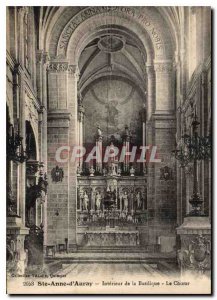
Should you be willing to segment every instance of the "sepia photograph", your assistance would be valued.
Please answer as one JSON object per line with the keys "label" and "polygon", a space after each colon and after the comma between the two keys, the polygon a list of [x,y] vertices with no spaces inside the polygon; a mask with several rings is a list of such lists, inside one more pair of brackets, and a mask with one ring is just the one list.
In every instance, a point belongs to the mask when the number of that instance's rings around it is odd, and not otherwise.
{"label": "sepia photograph", "polygon": [[6,219],[6,248],[6,258],[7,294],[68,294],[185,295],[211,295],[212,291],[212,113],[212,72],[211,68],[212,10],[210,6],[6,6]]}

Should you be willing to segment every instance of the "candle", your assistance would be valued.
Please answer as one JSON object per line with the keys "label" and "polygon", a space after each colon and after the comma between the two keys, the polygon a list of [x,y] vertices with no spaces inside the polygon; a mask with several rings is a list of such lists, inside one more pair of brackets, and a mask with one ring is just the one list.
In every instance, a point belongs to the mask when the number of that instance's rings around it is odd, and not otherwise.
{"label": "candle", "polygon": [[11,134],[13,141],[14,139],[14,129],[13,125],[10,125],[11,129]]}
{"label": "candle", "polygon": [[20,130],[19,119],[18,121],[18,126],[17,124],[18,128],[18,137],[20,134]]}

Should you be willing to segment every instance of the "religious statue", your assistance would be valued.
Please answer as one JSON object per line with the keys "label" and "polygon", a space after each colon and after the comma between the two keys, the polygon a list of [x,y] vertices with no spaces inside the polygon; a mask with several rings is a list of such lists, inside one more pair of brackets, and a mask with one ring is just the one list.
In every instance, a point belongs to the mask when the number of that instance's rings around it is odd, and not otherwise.
{"label": "religious statue", "polygon": [[92,176],[93,178],[95,171],[92,165],[89,170],[91,178]]}
{"label": "religious statue", "polygon": [[124,141],[130,141],[130,133],[129,128],[126,124],[125,126],[125,129],[122,137]]}
{"label": "religious statue", "polygon": [[122,195],[123,202],[123,206],[125,211],[126,210],[127,212],[128,208],[128,196],[126,191],[125,190],[123,197]]}
{"label": "religious statue", "polygon": [[131,166],[130,171],[130,176],[134,176],[135,172],[135,170],[133,166]]}
{"label": "religious statue", "polygon": [[107,174],[107,169],[105,168],[103,168],[102,172],[103,170],[103,176],[106,176]]}
{"label": "religious statue", "polygon": [[101,204],[101,196],[99,192],[97,192],[96,195],[95,204],[96,202],[96,209],[99,210],[100,210]]}
{"label": "religious statue", "polygon": [[98,124],[97,129],[97,138],[99,138],[97,139],[102,138],[102,132],[100,127]]}
{"label": "religious statue", "polygon": [[128,214],[127,217],[127,221],[132,222],[133,220],[133,218],[131,214]]}
{"label": "religious statue", "polygon": [[81,176],[81,168],[78,164],[77,169],[77,176]]}
{"label": "religious statue", "polygon": [[109,175],[113,176],[117,175],[116,171],[116,167],[115,163],[112,162],[111,165],[111,174]]}
{"label": "religious statue", "polygon": [[112,141],[109,147],[109,154],[112,156],[108,159],[111,161],[115,161],[115,155],[114,157],[115,153],[115,148],[113,143]]}
{"label": "religious statue", "polygon": [[89,200],[87,193],[86,191],[83,198],[83,206],[84,210],[88,210]]}
{"label": "religious statue", "polygon": [[117,173],[118,176],[121,176],[121,170],[120,166],[118,166]]}
{"label": "religious statue", "polygon": [[126,124],[125,126],[125,136],[130,136],[129,129],[129,128]]}
{"label": "religious statue", "polygon": [[136,207],[137,209],[141,209],[142,203],[141,198],[141,194],[139,190],[136,195]]}

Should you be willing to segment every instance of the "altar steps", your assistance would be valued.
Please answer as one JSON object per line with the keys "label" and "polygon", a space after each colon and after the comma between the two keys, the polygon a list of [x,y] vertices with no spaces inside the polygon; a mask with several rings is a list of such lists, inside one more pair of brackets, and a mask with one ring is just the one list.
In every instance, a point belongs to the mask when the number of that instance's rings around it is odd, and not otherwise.
{"label": "altar steps", "polygon": [[52,274],[59,275],[66,275],[83,276],[87,277],[89,275],[93,276],[96,275],[111,275],[116,274],[116,276],[125,274],[126,276],[139,275],[151,276],[164,277],[173,276],[179,272],[176,265],[164,264],[163,270],[160,266],[161,263],[156,264],[156,263],[139,262],[139,263],[134,262],[134,263],[129,262],[125,263],[115,263],[117,262],[109,263],[79,263],[81,262],[66,263],[62,263],[62,267],[54,272],[51,271]]}
{"label": "altar steps", "polygon": [[148,245],[144,246],[99,246],[101,247],[93,246],[79,246],[77,250],[78,253],[121,253],[134,253],[155,252],[159,252],[159,245]]}
{"label": "altar steps", "polygon": [[136,248],[134,247],[115,247],[103,247],[103,252],[101,247],[79,247],[76,252],[66,253],[56,253],[55,257],[46,257],[45,262],[49,269],[55,265],[59,267],[62,266],[59,270],[64,269],[64,266],[71,266],[72,270],[76,266],[81,266],[82,269],[84,265],[88,268],[95,268],[95,266],[101,266],[100,269],[107,265],[114,266],[114,268],[119,268],[118,265],[123,266],[135,265],[135,268],[142,266],[145,267],[146,271],[148,272],[154,268],[159,272],[170,275],[172,273],[177,269],[177,263],[176,256],[175,252],[170,253],[150,252],[144,251],[143,247]]}
{"label": "altar steps", "polygon": [[[56,260],[60,261],[64,264],[75,263],[157,263],[161,262],[168,263],[176,263],[176,257],[175,253],[157,253],[133,252],[127,252],[129,251],[121,252],[115,252],[113,249],[113,252],[85,252],[67,253],[63,253],[59,254],[57,253],[55,257],[49,257],[45,258],[46,262],[51,262]],[[162,263],[162,269],[164,266]]]}

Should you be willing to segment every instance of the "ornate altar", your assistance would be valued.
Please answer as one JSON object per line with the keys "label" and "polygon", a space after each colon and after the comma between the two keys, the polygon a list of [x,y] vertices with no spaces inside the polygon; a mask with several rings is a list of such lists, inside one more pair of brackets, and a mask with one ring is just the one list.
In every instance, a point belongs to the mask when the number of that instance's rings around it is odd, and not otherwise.
{"label": "ornate altar", "polygon": [[[104,177],[100,176],[94,177],[83,176],[78,178],[77,215],[77,219],[78,225],[85,225],[93,227],[104,227],[108,226],[113,227],[117,226],[121,228],[133,225],[143,224],[146,220],[147,199],[146,198],[146,178],[142,177],[134,178],[126,176],[120,177]],[[108,203],[112,203],[109,207]]]}
{"label": "ornate altar", "polygon": [[122,231],[118,230],[117,231],[113,230],[98,230],[94,231],[88,231],[85,233],[85,237],[87,245],[88,246],[135,246],[139,245],[139,233],[140,232],[131,230],[127,231],[126,230]]}
{"label": "ornate altar", "polygon": [[[135,246],[139,245],[139,227],[141,231],[147,223],[147,179],[144,170],[144,164],[130,163],[129,157],[126,157],[121,164],[115,155],[110,157],[105,163],[99,159],[103,156],[100,153],[99,157],[88,165],[83,162],[79,164],[77,178],[78,185],[77,196],[77,217],[78,233],[80,229],[80,236],[79,240],[83,244],[90,246]],[[129,132],[126,126],[123,138],[123,144],[129,152],[130,146]],[[102,144],[102,133],[98,126],[96,137],[96,146],[99,150],[103,149]],[[115,151],[115,141],[114,139],[109,143],[110,151]]]}
{"label": "ornate altar", "polygon": [[121,177],[117,176],[109,176],[105,177],[101,176],[92,177],[84,176],[78,178],[77,216],[78,229],[83,230],[83,244],[90,246],[135,246],[139,245],[139,232],[138,227],[143,228],[147,222],[146,208],[147,210],[146,191],[146,179],[144,176],[136,178],[129,176],[125,176]]}

